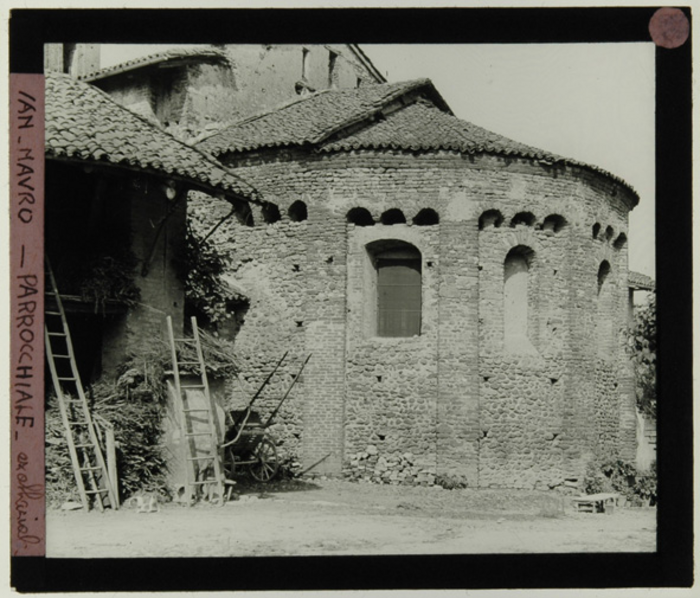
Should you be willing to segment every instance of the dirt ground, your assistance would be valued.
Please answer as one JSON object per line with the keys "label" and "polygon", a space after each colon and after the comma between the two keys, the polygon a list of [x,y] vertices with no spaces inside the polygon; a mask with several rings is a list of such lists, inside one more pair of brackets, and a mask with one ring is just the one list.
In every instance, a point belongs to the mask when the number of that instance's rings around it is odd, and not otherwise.
{"label": "dirt ground", "polygon": [[652,508],[618,508],[609,514],[576,513],[569,498],[554,492],[521,491],[494,489],[462,489],[448,490],[438,487],[381,486],[337,480],[282,481],[268,485],[238,484],[238,498],[220,507],[202,503],[190,508],[170,503],[161,505],[158,513],[142,514],[133,509],[99,512],[53,510],[47,511],[47,557],[77,558],[140,557],[215,557],[238,556],[522,553],[600,552],[654,552],[656,547],[656,510]]}

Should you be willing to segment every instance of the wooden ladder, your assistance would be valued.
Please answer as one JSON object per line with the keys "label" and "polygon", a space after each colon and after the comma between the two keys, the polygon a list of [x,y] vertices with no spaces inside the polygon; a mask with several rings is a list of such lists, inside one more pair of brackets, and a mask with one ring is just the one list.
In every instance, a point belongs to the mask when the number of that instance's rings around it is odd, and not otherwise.
{"label": "wooden ladder", "polygon": [[[185,499],[190,506],[198,496],[206,490],[213,491],[217,501],[221,506],[225,500],[224,493],[225,483],[223,465],[222,452],[218,435],[218,417],[215,403],[210,393],[196,317],[191,318],[192,338],[176,338],[174,334],[172,318],[168,315],[167,323],[171,352],[176,401],[176,409],[179,411],[184,464],[186,472]],[[196,384],[182,384],[180,371],[182,367],[195,369],[201,381]],[[202,391],[205,401],[204,405],[196,405],[188,393],[189,389]],[[195,348],[195,358],[191,356],[191,348]],[[190,357],[183,350],[190,347]],[[197,438],[202,438],[205,442],[197,442]]]}
{"label": "wooden ladder", "polygon": [[45,265],[48,282],[45,293],[48,299],[45,314],[45,349],[54,389],[57,397],[74,474],[83,508],[89,511],[92,497],[99,510],[103,512],[106,501],[113,508],[118,508],[118,499],[115,487],[112,482],[97,436],[94,423],[78,370],[70,334],[64,309],[48,259],[45,260]]}

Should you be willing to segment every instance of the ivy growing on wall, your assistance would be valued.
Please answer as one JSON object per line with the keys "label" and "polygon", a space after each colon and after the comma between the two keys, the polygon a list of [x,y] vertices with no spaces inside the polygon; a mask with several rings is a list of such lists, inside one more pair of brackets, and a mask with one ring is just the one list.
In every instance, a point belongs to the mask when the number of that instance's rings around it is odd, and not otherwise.
{"label": "ivy growing on wall", "polygon": [[183,263],[186,305],[186,317],[196,316],[200,326],[216,329],[220,324],[232,315],[228,307],[228,303],[236,299],[238,295],[222,277],[228,265],[225,257],[218,247],[209,240],[203,240],[203,236],[196,231],[192,223],[188,222],[187,226],[185,255]]}
{"label": "ivy growing on wall", "polygon": [[652,293],[646,305],[640,307],[635,310],[634,321],[629,337],[629,346],[635,371],[637,408],[646,416],[652,419],[656,418],[656,329],[656,294]]}

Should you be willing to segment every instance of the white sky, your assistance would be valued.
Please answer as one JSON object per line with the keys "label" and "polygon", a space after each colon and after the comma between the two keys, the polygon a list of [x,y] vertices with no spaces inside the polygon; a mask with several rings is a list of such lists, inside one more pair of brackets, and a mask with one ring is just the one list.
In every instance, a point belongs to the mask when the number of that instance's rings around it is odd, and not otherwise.
{"label": "white sky", "polygon": [[[604,168],[631,184],[640,195],[640,203],[630,214],[629,268],[655,277],[654,196],[654,126],[655,84],[654,45],[650,43],[613,44],[441,45],[361,45],[363,49],[390,82],[429,77],[457,116],[513,139],[571,158]],[[102,45],[102,65],[106,66],[173,46],[164,46]]]}

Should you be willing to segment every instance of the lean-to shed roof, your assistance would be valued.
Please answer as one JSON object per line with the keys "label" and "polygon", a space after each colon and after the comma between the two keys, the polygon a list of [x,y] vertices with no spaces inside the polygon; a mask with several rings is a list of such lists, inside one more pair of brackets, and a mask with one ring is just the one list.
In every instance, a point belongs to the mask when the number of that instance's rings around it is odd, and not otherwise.
{"label": "lean-to shed roof", "polygon": [[169,67],[192,62],[200,63],[204,62],[225,64],[230,66],[230,62],[226,54],[222,51],[214,48],[199,47],[191,48],[175,48],[137,58],[87,73],[78,77],[81,81],[92,82],[120,74],[151,66]]}
{"label": "lean-to shed roof", "polygon": [[210,192],[231,195],[244,200],[261,200],[258,191],[205,153],[178,140],[117,103],[106,94],[90,85],[77,81],[68,75],[57,73],[46,73],[46,85],[45,150],[47,158],[88,162],[161,175],[180,180],[194,187]]}

